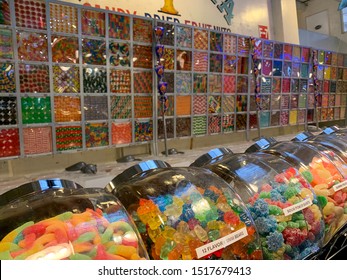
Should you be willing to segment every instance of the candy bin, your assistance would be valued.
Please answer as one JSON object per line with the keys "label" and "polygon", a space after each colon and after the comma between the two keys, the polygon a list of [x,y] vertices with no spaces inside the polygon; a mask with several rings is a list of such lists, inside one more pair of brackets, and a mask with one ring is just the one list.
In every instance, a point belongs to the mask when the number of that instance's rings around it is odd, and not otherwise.
{"label": "candy bin", "polygon": [[209,170],[197,167],[171,167],[159,161],[149,160],[129,168],[117,176],[106,186],[106,190],[110,191],[119,199],[133,219],[141,235],[151,259],[158,260],[194,260],[199,259],[208,260],[245,259],[249,260],[262,259],[262,253],[258,236],[254,223],[249,212],[239,197],[226,182]]}
{"label": "candy bin", "polygon": [[299,171],[286,161],[276,156],[260,152],[255,152],[251,154],[237,154],[226,156],[222,159],[204,167],[212,171],[229,183],[242,198],[255,221],[256,229],[260,236],[264,259],[276,260],[299,259],[306,259],[316,254],[321,247],[324,234],[324,224],[321,210],[318,204],[318,200],[308,182],[300,175]]}
{"label": "candy bin", "polygon": [[339,133],[333,133],[335,134],[325,135],[326,134],[319,135],[309,138],[307,142],[312,143],[317,143],[322,145],[335,152],[336,153],[347,163],[347,134]]}
{"label": "candy bin", "polygon": [[299,142],[307,142],[310,144],[310,148],[314,148],[318,150],[322,153],[332,161],[339,171],[344,178],[347,179],[347,164],[334,150],[330,149],[329,148],[318,143],[308,141],[314,137],[314,135],[310,135],[306,133],[308,132],[302,132],[304,133],[299,133],[296,137],[292,139],[292,141]]}
{"label": "candy bin", "polygon": [[[325,232],[324,245],[327,245],[330,240],[344,227],[347,221],[347,183],[336,165],[329,158],[326,153],[323,153],[310,142],[300,142],[284,141],[283,142],[271,143],[261,151],[269,153],[283,158],[301,171],[300,172],[311,185],[316,195],[323,212],[325,227]],[[255,144],[246,151],[254,151]],[[267,141],[266,137],[261,139],[262,144]],[[323,134],[322,137],[328,137]]]}
{"label": "candy bin", "polygon": [[135,225],[122,205],[116,197],[101,188],[84,188],[67,180],[50,179],[41,180],[20,186],[0,196],[0,260],[7,260],[111,260],[131,260],[150,259]]}

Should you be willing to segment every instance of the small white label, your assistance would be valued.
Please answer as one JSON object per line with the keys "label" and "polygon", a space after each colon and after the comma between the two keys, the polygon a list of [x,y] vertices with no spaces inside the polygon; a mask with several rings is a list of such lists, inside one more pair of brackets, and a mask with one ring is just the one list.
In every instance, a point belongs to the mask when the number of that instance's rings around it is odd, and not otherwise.
{"label": "small white label", "polygon": [[243,228],[232,233],[226,236],[209,243],[198,248],[196,248],[197,257],[200,258],[219,250],[226,247],[227,246],[234,243],[243,238],[247,236],[248,234],[246,227]]}
{"label": "small white label", "polygon": [[312,205],[312,200],[309,198],[306,199],[294,205],[284,208],[283,211],[285,216],[291,215],[308,207],[311,205]]}
{"label": "small white label", "polygon": [[334,191],[336,192],[347,187],[347,181],[345,181],[340,183],[339,183],[333,186]]}

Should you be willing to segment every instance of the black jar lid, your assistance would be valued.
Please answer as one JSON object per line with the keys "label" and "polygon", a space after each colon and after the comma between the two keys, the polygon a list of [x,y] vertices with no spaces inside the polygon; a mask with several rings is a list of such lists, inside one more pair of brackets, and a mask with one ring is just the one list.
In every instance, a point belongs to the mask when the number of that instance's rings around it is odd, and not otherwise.
{"label": "black jar lid", "polygon": [[112,179],[111,182],[104,188],[109,192],[113,192],[115,188],[130,180],[133,177],[152,170],[163,168],[168,168],[172,166],[168,164],[169,163],[159,160],[147,160],[149,161],[144,161],[137,164],[125,170],[121,173]]}
{"label": "black jar lid", "polygon": [[31,182],[25,183],[4,193],[0,195],[0,207],[4,206],[9,203],[19,198],[30,194],[47,190],[52,189],[59,189],[63,188],[72,189],[78,189],[82,188],[82,186],[72,181],[63,179],[55,178],[50,179],[43,179]]}
{"label": "black jar lid", "polygon": [[251,153],[256,152],[270,148],[270,147],[278,142],[275,138],[271,137],[261,137],[257,139],[256,139],[254,144],[250,146],[250,147],[246,149],[245,153]]}
{"label": "black jar lid", "polygon": [[201,167],[213,162],[221,158],[226,155],[233,155],[233,153],[231,149],[223,147],[219,148],[217,148],[213,149],[197,158],[190,166],[193,167]]}

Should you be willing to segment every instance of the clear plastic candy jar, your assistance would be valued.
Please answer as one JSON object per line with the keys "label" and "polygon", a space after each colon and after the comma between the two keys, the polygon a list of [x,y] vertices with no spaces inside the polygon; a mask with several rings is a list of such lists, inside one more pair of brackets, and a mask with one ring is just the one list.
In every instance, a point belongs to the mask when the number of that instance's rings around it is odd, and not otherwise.
{"label": "clear plastic candy jar", "polygon": [[0,259],[5,260],[38,260],[45,259],[58,260],[62,259],[71,260],[129,260],[148,259],[148,255],[138,231],[123,206],[114,196],[103,189],[95,188],[83,188],[70,181],[57,179],[41,180],[20,186],[0,196]]}
{"label": "clear plastic candy jar", "polygon": [[262,253],[258,236],[254,223],[249,212],[239,197],[225,181],[208,170],[196,167],[171,167],[167,164],[160,161],[145,161],[127,169],[112,180],[106,189],[114,194],[119,199],[133,219],[141,235],[151,259],[166,260],[219,259],[262,259]]}
{"label": "clear plastic candy jar", "polygon": [[[297,168],[300,172],[311,185],[318,199],[323,212],[325,227],[325,232],[324,245],[326,245],[342,227],[344,227],[347,221],[347,183],[344,178],[339,169],[329,158],[326,154],[315,148],[314,143],[308,142],[303,143],[299,142],[283,141],[285,142],[271,142],[266,148],[262,149],[263,152],[270,153],[283,158]],[[328,137],[325,135],[320,135],[323,137]],[[263,143],[267,139],[262,139]]]}
{"label": "clear plastic candy jar", "polygon": [[329,158],[329,160],[333,162],[336,167],[344,178],[347,179],[347,163],[333,150],[316,142],[309,141],[310,138],[314,137],[313,135],[306,138],[302,135],[308,135],[305,133],[300,133],[291,141],[300,142],[301,142],[310,144],[310,148],[313,148],[324,154],[325,156]]}
{"label": "clear plastic candy jar", "polygon": [[322,145],[335,152],[336,153],[347,163],[347,133],[343,134],[340,134],[336,133],[334,134],[326,135],[324,134],[315,136],[310,138],[307,142],[312,144],[317,143]]}
{"label": "clear plastic candy jar", "polygon": [[250,154],[237,154],[226,156],[222,159],[204,166],[218,175],[233,186],[236,192],[242,199],[251,213],[256,225],[256,229],[260,236],[264,259],[305,259],[315,254],[320,249],[324,233],[324,225],[321,211],[316,197],[307,181],[300,175],[299,171],[286,161],[274,155],[258,152]]}

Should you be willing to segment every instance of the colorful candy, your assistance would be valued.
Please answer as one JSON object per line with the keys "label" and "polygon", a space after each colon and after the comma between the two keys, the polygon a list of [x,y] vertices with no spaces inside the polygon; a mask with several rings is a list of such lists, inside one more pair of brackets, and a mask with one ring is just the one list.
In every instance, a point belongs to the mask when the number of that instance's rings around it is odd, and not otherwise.
{"label": "colorful candy", "polygon": [[312,191],[306,181],[299,174],[297,170],[293,168],[289,168],[283,173],[276,175],[273,181],[262,186],[260,192],[254,193],[249,199],[249,208],[255,221],[256,227],[261,238],[263,248],[264,258],[269,259],[300,259],[304,258],[318,250],[319,243],[323,233],[322,216]]}
{"label": "colorful candy", "polygon": [[[335,165],[325,157],[313,157],[307,168],[303,167],[299,170],[302,174],[312,186],[315,193],[316,194],[322,208],[325,222],[325,233],[324,244],[326,244],[334,235],[347,221],[346,209],[347,205],[347,183]],[[341,171],[342,166],[339,166]]]}
{"label": "colorful candy", "polygon": [[104,214],[99,210],[95,210],[87,209],[85,212],[76,214],[70,212],[66,212],[51,218],[40,221],[36,223],[30,221],[15,229],[6,235],[0,242],[0,259],[17,259],[38,260],[45,259],[58,260],[62,259],[89,260],[95,259],[100,260],[136,260],[143,259],[139,250],[139,243],[137,236],[132,227],[128,222],[121,220],[115,220],[111,215]]}
{"label": "colorful candy", "polygon": [[[139,199],[138,203],[132,206],[133,211],[131,214],[141,234],[147,245],[153,259],[175,260],[200,259],[259,259],[263,256],[257,243],[256,230],[243,208],[235,203],[228,189],[219,189],[214,186],[200,188],[189,182],[181,181],[173,194],[169,194]],[[224,243],[220,248],[215,244]],[[242,236],[237,239],[237,235]]]}

